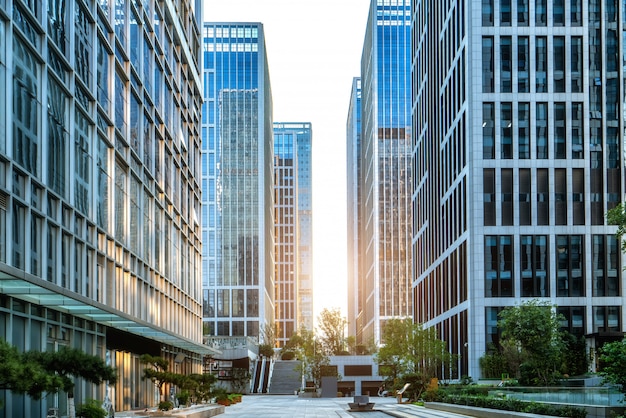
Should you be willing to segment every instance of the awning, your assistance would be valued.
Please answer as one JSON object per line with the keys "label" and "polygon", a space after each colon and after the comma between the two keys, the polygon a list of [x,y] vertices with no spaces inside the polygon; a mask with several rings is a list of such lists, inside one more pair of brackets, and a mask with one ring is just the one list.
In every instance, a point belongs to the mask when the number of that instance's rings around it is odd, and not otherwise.
{"label": "awning", "polygon": [[219,350],[174,334],[158,326],[139,320],[121,312],[116,311],[105,305],[25,273],[6,265],[9,270],[15,270],[16,274],[24,276],[22,279],[4,271],[0,271],[0,293],[8,295],[29,302],[50,308],[110,327],[147,338],[188,351],[203,355],[214,355],[222,354]]}

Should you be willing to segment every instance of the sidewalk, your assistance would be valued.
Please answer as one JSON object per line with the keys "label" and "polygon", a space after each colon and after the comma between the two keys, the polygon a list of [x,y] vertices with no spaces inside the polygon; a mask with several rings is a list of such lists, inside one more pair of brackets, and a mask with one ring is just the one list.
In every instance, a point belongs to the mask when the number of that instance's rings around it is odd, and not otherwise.
{"label": "sidewalk", "polygon": [[[348,403],[353,401],[352,397],[334,398],[299,398],[294,395],[245,395],[242,402],[226,407],[223,414],[216,416],[228,418],[339,418],[363,417],[368,418],[388,418],[392,416],[399,418],[450,418],[463,416],[406,404],[397,404],[396,398],[388,398],[370,397],[370,402],[375,403],[373,412],[349,412]],[[127,417],[137,418],[144,417],[139,411],[125,412],[116,413],[116,418]]]}

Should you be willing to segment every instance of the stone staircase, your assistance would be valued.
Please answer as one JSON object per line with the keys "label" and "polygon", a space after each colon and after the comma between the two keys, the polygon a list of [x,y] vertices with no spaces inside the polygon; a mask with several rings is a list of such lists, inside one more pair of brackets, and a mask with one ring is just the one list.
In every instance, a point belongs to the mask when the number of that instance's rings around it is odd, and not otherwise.
{"label": "stone staircase", "polygon": [[269,394],[289,394],[293,395],[295,391],[299,390],[302,384],[300,372],[296,370],[301,363],[300,361],[294,360],[277,360],[274,365],[269,390]]}

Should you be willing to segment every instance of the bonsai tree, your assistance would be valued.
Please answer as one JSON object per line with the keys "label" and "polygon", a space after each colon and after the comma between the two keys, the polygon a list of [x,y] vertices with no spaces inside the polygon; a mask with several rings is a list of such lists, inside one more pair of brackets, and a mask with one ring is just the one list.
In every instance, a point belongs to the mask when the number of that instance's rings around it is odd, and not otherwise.
{"label": "bonsai tree", "polygon": [[68,414],[69,418],[75,418],[75,412],[73,390],[75,383],[73,378],[81,378],[88,382],[98,385],[106,381],[113,383],[117,380],[116,370],[106,365],[105,361],[99,357],[85,353],[77,349],[64,347],[56,352],[31,351],[22,353],[5,341],[0,339],[0,389],[9,390],[13,392],[26,394],[35,399],[40,399],[43,393],[55,393],[59,391],[67,392],[68,402]]}
{"label": "bonsai tree", "polygon": [[143,369],[143,378],[152,380],[159,392],[160,402],[166,401],[165,397],[164,388],[165,383],[171,383],[175,378],[174,373],[168,372],[169,365],[169,361],[161,357],[145,354],[140,357],[140,361],[144,364],[150,366]]}

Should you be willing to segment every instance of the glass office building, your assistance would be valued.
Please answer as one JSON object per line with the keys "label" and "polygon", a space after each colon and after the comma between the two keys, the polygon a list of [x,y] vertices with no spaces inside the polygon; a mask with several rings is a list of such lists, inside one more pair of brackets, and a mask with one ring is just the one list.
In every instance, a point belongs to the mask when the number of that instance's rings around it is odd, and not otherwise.
{"label": "glass office building", "polygon": [[203,306],[204,334],[210,336],[246,336],[258,338],[265,325],[274,323],[274,191],[273,134],[271,92],[262,24],[256,23],[205,23],[203,27],[203,63],[204,98],[202,128],[203,138],[201,156],[202,168]]}
{"label": "glass office building", "polygon": [[312,247],[311,142],[312,132],[310,123],[280,123],[274,122],[274,147],[275,229],[276,249],[275,253],[276,263],[276,313],[275,317],[277,346],[282,347],[301,326],[313,330]]}
{"label": "glass office building", "polygon": [[[170,359],[173,372],[200,372],[204,355],[213,353],[202,345],[202,317],[200,219],[200,113],[202,101],[199,67],[200,57],[200,12],[194,1],[180,0],[175,11],[170,0],[137,1],[54,1],[0,0],[0,164],[0,337],[22,350],[56,350],[67,345],[104,358],[118,369],[119,381],[114,387],[97,387],[79,381],[74,393],[77,404],[88,398],[109,399],[117,411],[156,405],[158,401],[152,382],[143,380],[138,355],[146,353]],[[37,400],[2,391],[0,417],[45,416],[48,407],[58,407],[61,415],[68,413],[63,392]]]}
{"label": "glass office building", "polygon": [[347,185],[347,251],[348,299],[347,303],[348,325],[348,336],[357,336],[356,324],[360,321],[356,318],[362,310],[362,296],[363,286],[359,286],[358,278],[361,274],[359,251],[360,247],[361,213],[360,209],[361,201],[360,197],[361,189],[360,183],[361,161],[360,157],[361,143],[361,78],[355,77],[352,84],[346,129]]}
{"label": "glass office building", "polygon": [[362,300],[359,304],[361,310],[350,314],[349,319],[356,318],[357,343],[381,343],[381,330],[386,319],[409,317],[413,314],[411,292],[411,286],[413,273],[411,259],[412,215],[411,208],[412,181],[411,172],[411,150],[410,29],[410,0],[372,0],[366,30],[361,63],[361,147],[360,154],[361,216],[359,257],[362,269],[355,287]]}
{"label": "glass office building", "polygon": [[605,213],[618,204],[624,195],[623,175],[624,101],[624,3],[617,0],[530,1],[484,0],[479,7],[468,1],[449,3],[413,1],[413,134],[415,185],[414,199],[415,321],[437,328],[453,353],[460,354],[458,376],[482,377],[478,359],[499,340],[497,324],[499,310],[532,299],[550,302],[565,317],[563,327],[578,336],[584,336],[590,353],[605,342],[622,338],[624,327],[624,301],[623,258],[613,227],[606,224]]}

